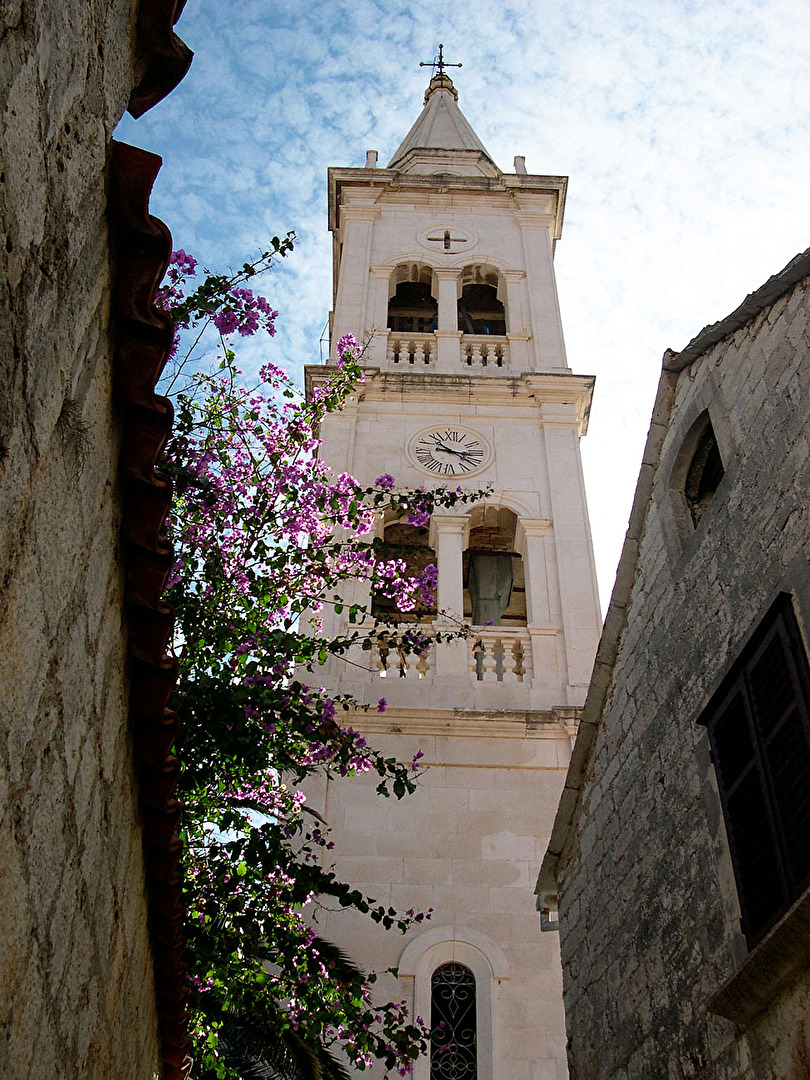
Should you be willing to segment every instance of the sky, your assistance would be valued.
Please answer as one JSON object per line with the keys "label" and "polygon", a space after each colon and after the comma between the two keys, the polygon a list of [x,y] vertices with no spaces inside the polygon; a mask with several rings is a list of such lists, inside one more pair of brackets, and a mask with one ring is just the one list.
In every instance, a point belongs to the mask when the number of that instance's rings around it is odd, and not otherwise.
{"label": "sky", "polygon": [[[384,166],[420,112],[429,74],[418,62],[432,60],[442,41],[446,60],[464,63],[452,73],[463,112],[500,168],[512,172],[514,155],[525,155],[528,173],[570,176],[565,222],[554,260],[569,362],[574,372],[597,376],[589,429],[582,451],[602,605],[606,609],[628,520],[664,349],[682,349],[704,326],[723,317],[810,242],[810,14],[804,0],[592,0],[411,0],[403,5],[377,0],[190,0],[176,30],[196,54],[190,72],[174,92],[138,121],[123,118],[115,137],[160,154],[165,160],[154,189],[151,210],[169,224],[175,242],[215,271],[242,264],[272,236],[296,230],[297,249],[260,287],[280,313],[276,338],[261,343],[262,354],[299,375],[304,364],[316,362],[331,300],[331,239],[326,226],[326,167],[364,165],[366,149],[377,149]],[[240,358],[246,371],[258,366],[258,345],[251,343]]]}

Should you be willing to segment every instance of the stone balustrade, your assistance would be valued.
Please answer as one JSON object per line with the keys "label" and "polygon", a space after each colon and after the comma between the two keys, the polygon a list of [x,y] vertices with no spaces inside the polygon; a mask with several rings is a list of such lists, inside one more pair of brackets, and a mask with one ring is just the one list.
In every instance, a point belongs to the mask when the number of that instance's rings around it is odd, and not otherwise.
{"label": "stone balustrade", "polygon": [[432,672],[434,664],[432,655],[434,648],[432,644],[424,654],[409,652],[389,645],[383,640],[379,640],[374,643],[371,651],[372,667],[380,678],[407,678],[413,681],[425,680]]}
{"label": "stone balustrade", "polygon": [[464,335],[461,340],[461,355],[462,363],[469,367],[501,368],[509,364],[509,344],[507,338],[488,335]]}
{"label": "stone balustrade", "polygon": [[[437,366],[437,338],[431,333],[401,333],[392,331],[389,336],[386,353],[387,363],[393,367],[419,369]],[[497,371],[509,365],[510,361],[509,340],[505,337],[490,335],[461,335],[459,343],[459,362],[464,367]]]}
{"label": "stone balustrade", "polygon": [[494,627],[476,631],[468,641],[468,662],[473,678],[483,682],[502,682],[511,684],[527,682],[531,679],[531,640],[528,630],[523,627]]}
{"label": "stone balustrade", "polygon": [[435,362],[436,352],[436,340],[433,334],[418,334],[402,335],[392,333],[388,342],[387,359],[389,363],[400,367],[411,366],[418,369],[430,365]]}

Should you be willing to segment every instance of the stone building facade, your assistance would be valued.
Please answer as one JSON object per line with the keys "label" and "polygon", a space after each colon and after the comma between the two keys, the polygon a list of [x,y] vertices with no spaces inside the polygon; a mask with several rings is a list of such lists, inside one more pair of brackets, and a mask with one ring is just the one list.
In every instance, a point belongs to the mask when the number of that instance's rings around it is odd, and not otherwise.
{"label": "stone building facade", "polygon": [[539,907],[559,911],[571,1075],[578,1080],[623,1080],[700,1077],[709,1080],[799,1080],[810,1075],[810,897],[808,886],[810,771],[807,650],[810,639],[810,424],[810,256],[807,251],[751,296],[729,317],[701,332],[681,354],[667,352],[619,571],[554,829],[538,882]]}
{"label": "stone building facade", "polygon": [[[452,80],[442,73],[430,80],[423,111],[385,169],[370,151],[365,168],[330,169],[330,221],[336,254],[332,343],[347,331],[368,339],[365,380],[342,410],[325,418],[321,454],[335,472],[349,471],[365,485],[388,472],[402,489],[443,485],[488,491],[477,503],[435,512],[424,528],[398,520],[379,520],[379,536],[414,569],[431,561],[438,569],[437,610],[421,623],[428,638],[464,623],[473,628],[468,639],[434,642],[423,656],[380,645],[329,661],[317,676],[334,691],[374,705],[384,696],[388,710],[360,714],[351,722],[388,755],[407,762],[422,751],[419,789],[401,802],[379,798],[371,777],[331,778],[309,791],[310,802],[332,825],[338,875],[378,901],[402,911],[433,909],[431,922],[413,927],[404,938],[343,911],[319,913],[318,930],[379,976],[378,991],[386,999],[402,999],[430,1025],[440,1020],[443,997],[469,1005],[464,1023],[454,1018],[452,1050],[415,1063],[414,1080],[448,1077],[488,1080],[564,1080],[566,1068],[558,941],[541,931],[531,895],[532,877],[550,830],[598,637],[600,618],[579,447],[586,428],[594,379],[573,373],[567,364],[554,276],[553,253],[561,229],[567,178],[528,174],[520,157],[513,173],[500,171],[461,112]],[[351,631],[345,613],[323,612],[327,637]],[[345,598],[376,605],[365,583]],[[308,392],[324,378],[323,366],[307,368]]]}
{"label": "stone building facade", "polygon": [[[129,720],[128,633],[120,540],[122,505],[119,464],[125,413],[114,404],[114,358],[122,333],[112,314],[117,265],[108,223],[112,131],[126,107],[139,114],[181,79],[191,57],[170,29],[182,4],[152,0],[10,1],[0,5],[0,219],[3,288],[0,292],[0,813],[0,1070],[7,1077],[151,1078],[163,1070],[139,808]],[[152,275],[162,273],[159,254],[152,264]]]}

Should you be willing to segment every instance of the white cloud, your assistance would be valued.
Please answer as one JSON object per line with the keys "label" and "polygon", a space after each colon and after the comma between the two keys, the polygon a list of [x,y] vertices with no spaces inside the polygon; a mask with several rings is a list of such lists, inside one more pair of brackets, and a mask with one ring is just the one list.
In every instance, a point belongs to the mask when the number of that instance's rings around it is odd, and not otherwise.
{"label": "white cloud", "polygon": [[298,251],[267,280],[266,291],[282,314],[269,352],[295,369],[318,356],[318,339],[331,302],[331,241],[326,229],[326,166],[361,165],[367,148],[377,148],[385,164],[419,112],[427,74],[417,63],[433,56],[441,40],[448,59],[465,64],[455,76],[465,114],[501,168],[511,169],[514,154],[525,154],[529,171],[570,175],[566,223],[557,252],[557,274],[570,363],[575,370],[598,375],[591,427],[583,449],[601,591],[607,598],[629,511],[664,347],[681,348],[705,324],[721,318],[810,241],[806,190],[810,164],[810,24],[803,6],[789,0],[652,0],[642,7],[627,0],[548,2],[529,0],[417,0],[402,8],[380,0],[275,0],[250,0],[228,5],[202,0],[186,8],[177,30],[198,54],[188,76],[174,94],[139,121],[122,123],[119,136],[165,156],[152,204],[181,244],[212,265],[239,263],[273,233],[298,230]]}

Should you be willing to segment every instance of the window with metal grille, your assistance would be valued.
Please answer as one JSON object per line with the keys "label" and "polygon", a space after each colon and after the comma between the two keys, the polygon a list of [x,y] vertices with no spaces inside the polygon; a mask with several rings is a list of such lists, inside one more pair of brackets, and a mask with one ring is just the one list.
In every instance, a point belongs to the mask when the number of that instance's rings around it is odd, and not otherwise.
{"label": "window with metal grille", "polygon": [[430,1063],[430,1080],[477,1080],[476,1013],[476,986],[474,973],[463,964],[451,962],[442,965],[434,971],[431,981],[431,1025],[432,1031]]}
{"label": "window with metal grille", "polygon": [[789,595],[781,595],[699,720],[707,726],[718,782],[742,914],[742,928],[750,947],[757,943],[810,884],[810,670]]}

